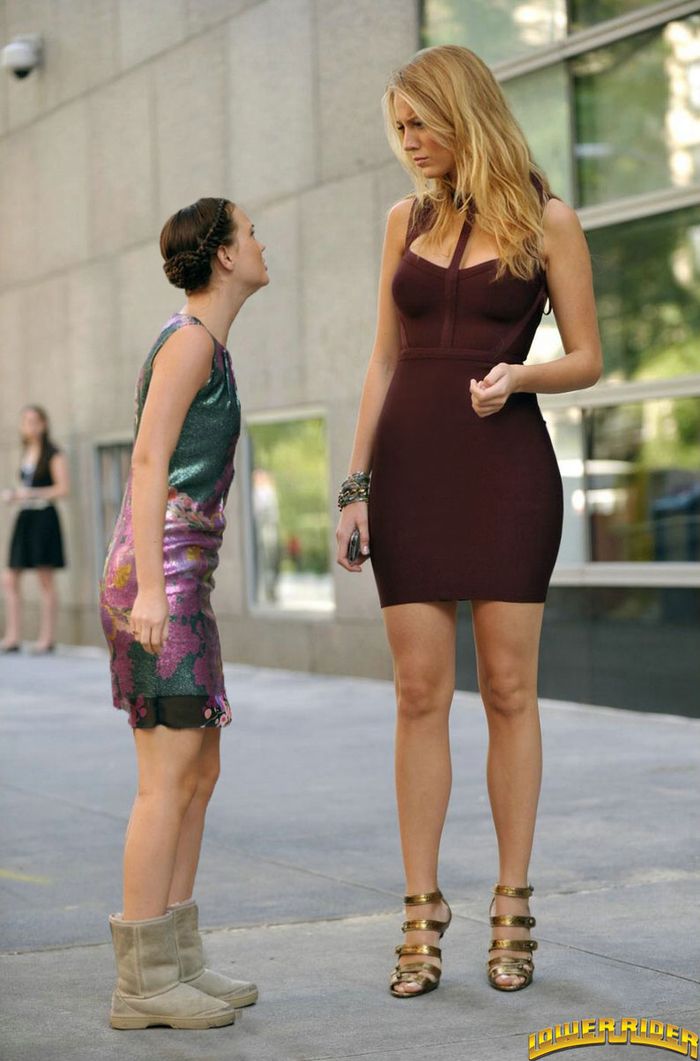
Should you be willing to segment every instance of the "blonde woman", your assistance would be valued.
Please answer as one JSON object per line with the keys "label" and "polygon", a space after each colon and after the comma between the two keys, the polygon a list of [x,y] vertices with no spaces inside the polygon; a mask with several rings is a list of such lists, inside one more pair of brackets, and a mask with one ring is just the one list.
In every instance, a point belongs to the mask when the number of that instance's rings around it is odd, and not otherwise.
{"label": "blonde woman", "polygon": [[[563,508],[562,480],[536,395],[591,387],[601,375],[602,361],[587,244],[574,210],[552,194],[492,73],[472,51],[455,45],[424,49],[391,77],[383,100],[390,144],[413,180],[416,194],[396,203],[388,215],[381,268],[376,336],[362,394],[349,472],[339,498],[338,563],[356,573],[370,552],[394,667],[397,702],[396,787],[406,884],[404,938],[389,986],[395,997],[409,998],[438,988],[442,968],[439,942],[451,920],[450,910],[438,887],[438,851],[451,788],[448,718],[454,689],[456,601],[470,599],[480,689],[489,732],[487,782],[498,846],[499,872],[490,909],[493,932],[487,966],[489,984],[500,990],[519,990],[532,982],[533,966],[528,872],[541,778],[541,745],[537,693],[538,650],[545,597],[560,543]],[[524,365],[548,297],[567,356],[544,364]],[[360,555],[354,560],[351,538],[359,530]]]}

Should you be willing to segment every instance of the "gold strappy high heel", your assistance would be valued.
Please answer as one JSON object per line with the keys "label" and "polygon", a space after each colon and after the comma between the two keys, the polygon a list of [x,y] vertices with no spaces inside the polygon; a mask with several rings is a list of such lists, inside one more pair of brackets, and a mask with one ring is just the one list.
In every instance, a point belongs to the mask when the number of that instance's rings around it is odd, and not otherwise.
{"label": "gold strappy high heel", "polygon": [[[531,983],[535,966],[531,955],[538,945],[534,939],[510,939],[492,938],[489,950],[495,949],[519,952],[526,951],[531,953],[526,957],[515,957],[511,955],[504,957],[495,956],[487,961],[488,980],[494,988],[504,991],[513,991],[523,989]],[[515,926],[528,928],[535,927],[536,919],[529,915],[491,915],[491,909],[497,895],[529,899],[534,890],[532,886],[518,887],[496,884],[489,909],[490,923],[493,927]],[[510,985],[499,983],[496,978],[501,975],[524,977],[524,983]]]}
{"label": "gold strappy high heel", "polygon": [[[402,965],[398,962],[392,972],[389,987],[393,996],[399,998],[411,998],[435,990],[439,985],[442,969],[433,962],[419,962]],[[422,919],[405,921],[402,926],[402,932],[417,931],[436,931],[442,937],[451,923],[452,912],[440,890],[434,892],[404,897],[404,904],[408,906],[429,904],[443,901],[448,908],[448,918],[445,922]],[[424,944],[404,944],[396,947],[396,952],[400,959],[403,955],[417,955],[441,959],[441,948]],[[394,989],[397,984],[406,982],[416,983],[421,987],[418,991],[396,992]]]}

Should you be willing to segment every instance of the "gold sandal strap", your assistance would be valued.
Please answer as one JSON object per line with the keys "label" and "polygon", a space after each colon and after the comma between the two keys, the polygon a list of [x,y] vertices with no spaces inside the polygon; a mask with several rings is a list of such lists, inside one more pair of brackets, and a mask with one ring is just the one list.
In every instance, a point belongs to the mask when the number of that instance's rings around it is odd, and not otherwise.
{"label": "gold sandal strap", "polygon": [[427,971],[439,977],[442,971],[440,967],[433,964],[423,962],[425,963],[408,963],[404,965],[396,965],[394,972],[398,974],[409,973],[414,973],[422,971]]}
{"label": "gold sandal strap", "polygon": [[400,956],[415,954],[431,956],[441,958],[441,948],[422,944],[414,945],[400,945],[395,948],[395,952]]}
{"label": "gold sandal strap", "polygon": [[534,969],[517,966],[498,966],[488,970],[488,979],[497,986],[500,986],[496,983],[497,977],[502,976],[514,977],[515,976],[523,978],[526,982],[520,986],[525,986],[531,982]]}
{"label": "gold sandal strap", "polygon": [[490,917],[490,922],[492,926],[517,926],[529,928],[536,926],[536,921],[534,917],[522,915],[494,915]]}
{"label": "gold sandal strap", "polygon": [[534,893],[534,888],[530,885],[523,887],[515,887],[499,884],[494,885],[494,894],[497,895],[524,898],[528,898]]}
{"label": "gold sandal strap", "polygon": [[404,982],[417,982],[422,986],[427,981],[434,984],[438,983],[440,979],[441,971],[437,966],[423,965],[409,968],[407,967],[398,967],[393,971],[390,982],[390,986]]}
{"label": "gold sandal strap", "polygon": [[403,923],[402,928],[402,932],[415,931],[441,931],[445,928],[447,923],[433,920],[410,920]]}
{"label": "gold sandal strap", "polygon": [[527,966],[534,969],[534,963],[531,958],[520,958],[494,957],[488,961],[489,969],[496,967],[500,968],[515,967],[523,967]]}
{"label": "gold sandal strap", "polygon": [[490,945],[489,950],[496,949],[502,949],[516,951],[533,951],[537,949],[538,945],[536,940],[530,940],[524,939],[520,940],[506,939],[492,939]]}
{"label": "gold sandal strap", "polygon": [[409,896],[404,896],[403,901],[405,905],[420,905],[437,902],[443,899],[440,889],[430,893],[425,893]]}

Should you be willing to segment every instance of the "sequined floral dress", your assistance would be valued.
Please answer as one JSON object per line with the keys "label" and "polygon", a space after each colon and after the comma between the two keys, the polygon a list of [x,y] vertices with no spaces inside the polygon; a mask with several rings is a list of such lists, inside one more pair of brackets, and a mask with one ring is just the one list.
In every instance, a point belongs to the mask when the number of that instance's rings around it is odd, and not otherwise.
{"label": "sequined floral dress", "polygon": [[[128,711],[130,726],[147,729],[160,723],[177,728],[224,726],[231,722],[231,712],[225,690],[218,631],[210,600],[225,523],[224,508],[234,473],[234,455],[240,431],[240,404],[229,353],[212,335],[214,346],[211,376],[192,401],[170,461],[163,541],[165,588],[169,606],[169,627],[167,640],[159,655],[148,654],[129,632],[129,617],[137,592],[132,514],[131,473],[128,478],[121,508],[107,554],[100,590],[101,620],[110,651],[114,707]],[[138,377],[135,399],[135,436],[138,429],[151,378],[154,359],[166,340],[180,327],[202,323],[196,318],[178,312],[167,321],[151,349]]]}

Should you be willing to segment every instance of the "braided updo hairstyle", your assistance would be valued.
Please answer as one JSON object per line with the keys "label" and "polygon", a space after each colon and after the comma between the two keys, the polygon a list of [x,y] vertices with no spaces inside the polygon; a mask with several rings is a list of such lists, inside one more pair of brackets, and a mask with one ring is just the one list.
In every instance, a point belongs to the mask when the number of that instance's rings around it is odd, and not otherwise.
{"label": "braided updo hairstyle", "polygon": [[212,276],[212,259],[219,246],[228,245],[235,241],[237,226],[233,216],[234,204],[226,199],[205,197],[198,200],[193,204],[179,210],[167,220],[160,234],[160,249],[164,262],[163,269],[168,279],[174,286],[184,289],[188,295],[207,286]]}

